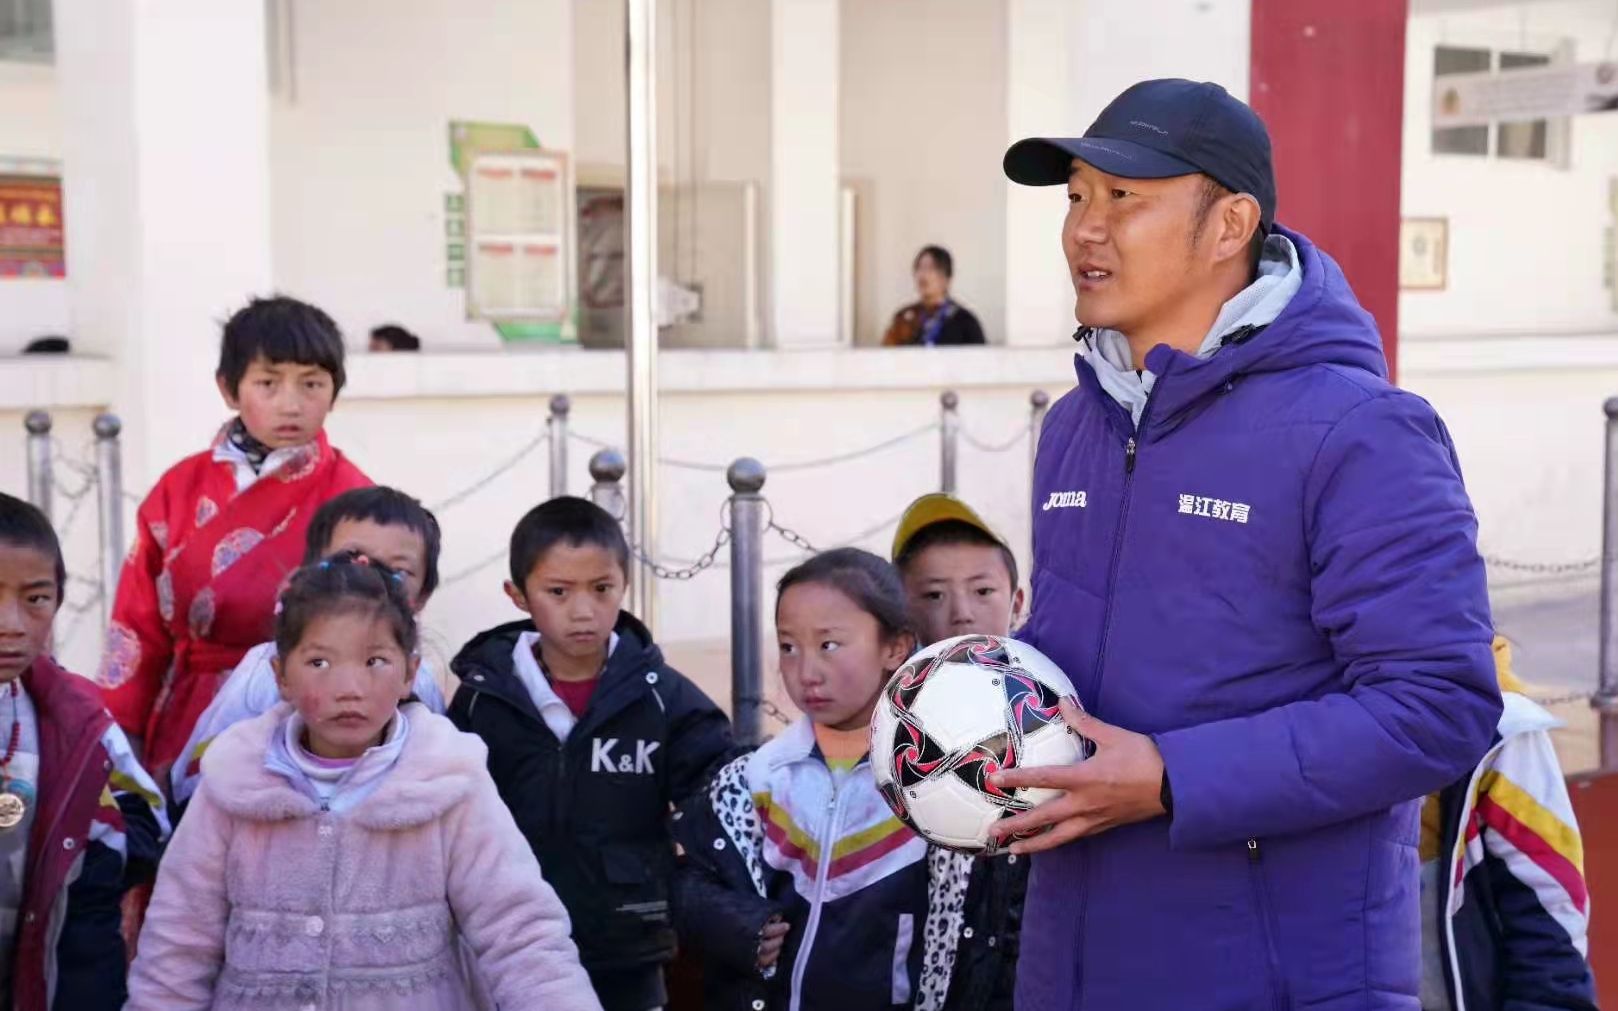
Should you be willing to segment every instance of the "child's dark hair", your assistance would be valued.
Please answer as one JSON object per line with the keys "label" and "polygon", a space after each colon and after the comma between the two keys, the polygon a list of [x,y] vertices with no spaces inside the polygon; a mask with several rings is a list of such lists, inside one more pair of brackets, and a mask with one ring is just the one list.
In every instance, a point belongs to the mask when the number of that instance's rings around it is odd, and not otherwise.
{"label": "child's dark hair", "polygon": [[419,351],[421,346],[420,338],[405,328],[396,324],[385,324],[370,330],[370,338],[384,341],[393,351]]}
{"label": "child's dark hair", "polygon": [[790,570],[777,583],[777,617],[782,596],[794,585],[819,584],[835,589],[877,620],[885,638],[913,633],[904,590],[895,567],[877,555],[859,548],[845,547],[826,551],[814,556]]}
{"label": "child's dark hair", "polygon": [[276,650],[280,656],[288,656],[301,640],[309,625],[314,619],[340,613],[365,613],[387,621],[401,648],[409,655],[417,646],[417,630],[413,611],[401,577],[391,569],[356,552],[341,553],[297,569],[280,596],[275,633]]}
{"label": "child's dark hair", "polygon": [[344,344],[338,327],[329,315],[314,306],[283,295],[269,298],[257,298],[231,316],[224,325],[217,374],[233,397],[238,396],[240,383],[250,364],[261,355],[271,363],[293,363],[318,367],[332,375],[335,394],[341,391],[346,381]]}
{"label": "child's dark hair", "polygon": [[1013,592],[1019,587],[1019,574],[1015,556],[1005,544],[981,528],[962,520],[943,520],[924,527],[911,537],[893,563],[903,575],[922,553],[932,547],[943,545],[970,545],[990,547],[998,549],[1010,581],[1010,587]]}
{"label": "child's dark hair", "polygon": [[435,516],[415,498],[396,489],[384,485],[349,490],[329,500],[315,513],[307,530],[304,564],[316,563],[331,551],[331,541],[337,526],[344,521],[368,521],[385,526],[405,526],[420,535],[426,549],[421,595],[422,601],[428,599],[439,584],[438,564],[441,547],[441,531]]}
{"label": "child's dark hair", "polygon": [[913,262],[913,270],[919,267],[923,258],[930,258],[935,266],[946,279],[953,279],[953,258],[947,249],[937,245],[929,245],[922,248],[917,254]]}
{"label": "child's dark hair", "polygon": [[44,513],[31,503],[0,492],[0,543],[36,550],[53,559],[58,601],[64,592],[66,573],[64,560],[59,541],[51,522]]}
{"label": "child's dark hair", "polygon": [[606,511],[593,503],[579,497],[565,496],[546,501],[523,516],[512,533],[510,544],[510,576],[513,584],[523,588],[528,576],[543,557],[559,542],[573,547],[594,546],[612,553],[627,581],[629,566],[629,548],[619,523]]}

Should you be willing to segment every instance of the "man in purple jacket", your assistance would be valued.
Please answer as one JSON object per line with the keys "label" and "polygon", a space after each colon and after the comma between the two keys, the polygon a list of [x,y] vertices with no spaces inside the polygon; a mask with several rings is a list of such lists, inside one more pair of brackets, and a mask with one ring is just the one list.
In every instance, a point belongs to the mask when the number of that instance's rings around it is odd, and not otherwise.
{"label": "man in purple jacket", "polygon": [[1098,745],[1095,757],[1072,767],[1003,773],[1003,784],[1060,787],[1066,795],[1002,825],[1005,834],[1052,826],[1014,849],[1036,854],[1023,925],[1017,1004],[1028,1011],[1132,1009],[1416,1008],[1419,981],[1418,798],[1463,776],[1485,751],[1502,707],[1492,671],[1490,614],[1474,518],[1449,436],[1429,404],[1390,385],[1377,331],[1334,262],[1302,236],[1276,224],[1269,135],[1256,113],[1215,85],[1165,79],[1138,84],[1118,96],[1082,138],[1021,140],[1004,156],[1014,182],[1069,188],[1062,242],[1076,293],[1078,387],[1052,408],[1040,439],[1034,486],[1034,609],[1026,637],[1070,674],[1089,713],[1069,709],[1069,722]]}

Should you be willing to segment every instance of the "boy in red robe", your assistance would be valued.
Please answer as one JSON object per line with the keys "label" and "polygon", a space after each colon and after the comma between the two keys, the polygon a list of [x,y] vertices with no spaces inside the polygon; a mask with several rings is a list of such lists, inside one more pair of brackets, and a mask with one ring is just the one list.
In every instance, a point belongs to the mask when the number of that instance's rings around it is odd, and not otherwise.
{"label": "boy in red robe", "polygon": [[256,299],[225,323],[216,380],[224,401],[238,415],[223,427],[207,450],[182,460],[164,474],[138,510],[135,538],[120,577],[98,679],[110,712],[141,750],[144,763],[159,783],[169,783],[169,769],[224,678],[249,649],[271,636],[275,596],[284,578],[301,560],[306,529],[318,508],[331,497],[372,482],[327,441],[322,425],[345,381],[343,340],[333,320],[319,308],[288,298]]}

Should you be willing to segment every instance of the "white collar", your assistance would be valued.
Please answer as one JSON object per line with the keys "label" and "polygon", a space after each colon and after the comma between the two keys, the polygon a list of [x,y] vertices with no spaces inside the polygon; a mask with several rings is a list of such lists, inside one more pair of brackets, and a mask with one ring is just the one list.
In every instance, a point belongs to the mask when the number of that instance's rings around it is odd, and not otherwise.
{"label": "white collar", "polygon": [[255,471],[245,452],[227,436],[217,441],[213,449],[213,459],[217,462],[229,463],[233,468],[237,494],[242,493],[262,478],[269,476],[284,466],[294,456],[306,450],[306,446],[293,446],[272,450],[264,459],[259,469]]}
{"label": "white collar", "polygon": [[266,757],[266,767],[282,775],[316,801],[336,812],[350,810],[371,794],[384,776],[398,763],[411,729],[402,705],[396,712],[382,741],[366,750],[354,763],[345,767],[323,766],[307,752],[301,743],[305,722],[294,710],[282,726]]}
{"label": "white collar", "polygon": [[[527,690],[543,720],[559,742],[566,740],[577,721],[571,710],[556,694],[536,657],[536,649],[541,637],[537,630],[519,634],[512,653],[515,672]],[[607,654],[609,659],[619,645],[620,636],[615,632],[610,635]]]}

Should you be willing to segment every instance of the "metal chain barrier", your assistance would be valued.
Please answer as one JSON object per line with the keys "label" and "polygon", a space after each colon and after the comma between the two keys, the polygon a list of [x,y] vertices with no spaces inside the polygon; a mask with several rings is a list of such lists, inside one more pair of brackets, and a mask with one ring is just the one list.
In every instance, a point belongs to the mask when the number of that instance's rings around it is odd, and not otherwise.
{"label": "metal chain barrier", "polygon": [[[776,568],[801,561],[803,556],[817,554],[822,550],[797,531],[776,522],[771,511],[766,522],[766,531],[773,533],[802,553],[763,559],[764,568]],[[661,578],[686,580],[706,569],[724,570],[731,566],[727,560],[713,557],[711,552],[695,559],[667,555],[663,561],[690,567],[691,575],[683,575],[678,572]],[[868,528],[834,542],[831,547],[855,546],[875,535],[897,524],[903,515],[901,511]],[[644,561],[644,557],[632,546],[637,559]]]}
{"label": "metal chain barrier", "polygon": [[1015,448],[1031,435],[1034,426],[1030,422],[1018,430],[1007,440],[997,443],[990,443],[979,439],[968,430],[963,427],[959,431],[960,436],[964,442],[981,452],[989,454],[997,454],[1007,452]]}
{"label": "metal chain barrier", "polygon": [[766,517],[765,530],[776,533],[782,540],[808,554],[818,554],[818,549],[804,537],[793,530],[778,523],[775,519],[772,506],[766,502]]}
{"label": "metal chain barrier", "polygon": [[528,441],[489,472],[465,488],[430,506],[433,513],[440,513],[457,505],[471,497],[514,469],[528,457],[549,441],[550,434],[548,428]]}
{"label": "metal chain barrier", "polygon": [[634,558],[648,565],[656,577],[663,580],[683,582],[692,580],[703,571],[721,566],[717,559],[720,551],[731,541],[731,531],[722,525],[712,547],[684,568],[672,568],[645,555],[639,545],[631,544],[630,549]]}
{"label": "metal chain barrier", "polygon": [[[937,431],[941,425],[935,421],[905,432],[884,441],[859,449],[822,457],[767,465],[771,473],[810,470],[849,462],[880,453],[899,445]],[[659,457],[659,463],[672,468],[714,473],[725,473],[730,464],[709,463],[669,457]],[[610,443],[579,433],[570,433],[569,437],[589,447],[600,449],[614,448]]]}
{"label": "metal chain barrier", "polygon": [[1485,555],[1484,560],[1488,567],[1529,574],[1550,575],[1573,575],[1594,572],[1600,565],[1603,559],[1599,556],[1594,558],[1574,562],[1554,563],[1531,563]]}
{"label": "metal chain barrier", "polygon": [[1590,691],[1576,691],[1556,695],[1538,696],[1530,694],[1528,697],[1537,704],[1543,707],[1549,707],[1573,703],[1588,703],[1592,698],[1594,693]]}
{"label": "metal chain barrier", "polygon": [[480,573],[492,565],[507,558],[509,549],[504,547],[484,557],[474,564],[444,577],[440,582],[440,586],[448,586],[462,582]]}
{"label": "metal chain barrier", "polygon": [[81,585],[89,588],[89,595],[77,603],[69,599],[65,591],[62,609],[71,616],[57,641],[70,642],[75,641],[76,634],[88,615],[98,612],[103,601],[104,591],[100,581],[69,573],[68,578],[68,586]]}

